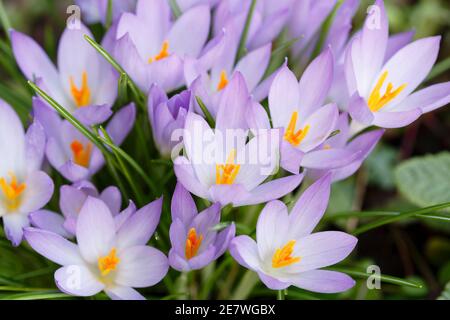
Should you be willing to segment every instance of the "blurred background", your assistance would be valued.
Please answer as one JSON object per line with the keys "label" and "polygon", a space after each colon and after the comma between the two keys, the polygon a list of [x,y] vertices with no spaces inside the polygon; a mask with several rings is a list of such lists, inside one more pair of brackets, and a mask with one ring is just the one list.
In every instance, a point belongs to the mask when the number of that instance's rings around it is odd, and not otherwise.
{"label": "blurred background", "polygon": [[[349,211],[404,211],[450,201],[450,110],[448,106],[423,116],[407,128],[387,131],[382,141],[358,173],[351,178],[333,185],[331,201],[325,222],[350,231],[367,220],[363,216],[346,219],[332,218]],[[423,289],[418,289],[382,284],[382,290],[368,290],[363,279],[350,292],[334,297],[358,299],[423,299],[450,298],[450,286],[445,287],[450,281],[450,222],[416,217],[409,220],[375,229],[360,235],[356,255],[352,257],[352,266],[364,267],[374,264],[380,267],[382,273],[417,281],[423,285]],[[389,16],[391,33],[415,29],[417,38],[441,34],[442,38],[439,62],[427,84],[450,81],[450,0],[385,0]],[[52,58],[56,56],[57,42],[67,19],[66,8],[73,2],[62,0],[3,0],[4,10],[13,28],[30,35],[41,44]],[[52,286],[52,277],[44,272],[46,267],[50,270],[52,266],[25,248],[15,249],[2,239],[0,243],[0,283],[3,277],[17,281],[25,279],[30,286]],[[26,122],[31,105],[31,92],[17,68],[11,61],[5,33],[1,31],[0,62],[0,97],[11,104]],[[360,27],[366,14],[366,9],[373,1],[363,0],[354,21],[355,29]],[[258,287],[249,296],[254,298],[265,297],[264,289]],[[299,298],[333,298],[333,296],[309,295],[299,292]],[[91,27],[98,37],[102,32],[102,25],[95,25]],[[41,277],[33,270],[44,270]],[[448,211],[438,213],[443,216],[448,216]],[[8,285],[3,281],[0,285]]]}

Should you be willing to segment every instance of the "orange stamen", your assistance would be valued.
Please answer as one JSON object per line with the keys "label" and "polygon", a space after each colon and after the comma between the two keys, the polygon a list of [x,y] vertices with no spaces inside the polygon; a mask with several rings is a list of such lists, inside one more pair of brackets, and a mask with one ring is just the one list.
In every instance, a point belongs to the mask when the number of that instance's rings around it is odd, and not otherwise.
{"label": "orange stamen", "polygon": [[222,70],[220,74],[220,78],[219,82],[217,86],[217,91],[220,91],[226,87],[229,81],[227,77],[227,74],[225,70]]}
{"label": "orange stamen", "polygon": [[236,151],[237,150],[233,149],[227,159],[226,164],[216,164],[216,184],[233,184],[234,181],[240,169],[240,165],[238,165],[234,163],[234,159],[236,155]]}
{"label": "orange stamen", "polygon": [[88,80],[88,76],[86,72],[87,71],[83,71],[82,76],[82,84],[81,89],[78,89],[74,82],[73,78],[71,75],[70,80],[71,93],[77,107],[82,107],[86,106],[90,104],[91,96],[90,87],[89,89]]}
{"label": "orange stamen", "polygon": [[291,265],[300,261],[301,257],[292,257],[293,250],[296,242],[296,240],[291,240],[283,247],[276,250],[272,258],[272,267],[275,268],[279,268]]}
{"label": "orange stamen", "polygon": [[120,261],[116,254],[116,249],[112,248],[110,252],[107,256],[101,257],[98,260],[98,268],[102,275],[103,276],[104,276],[108,275],[111,271],[115,270]]}
{"label": "orange stamen", "polygon": [[378,111],[400,94],[405,88],[408,84],[404,84],[397,88],[396,90],[392,91],[394,87],[392,83],[388,83],[384,94],[381,97],[380,91],[382,87],[388,76],[388,71],[384,71],[374,88],[369,98],[368,103],[370,110],[374,112]]}
{"label": "orange stamen", "polygon": [[298,117],[298,112],[295,110],[292,114],[290,121],[284,135],[284,139],[290,143],[294,146],[298,146],[306,136],[309,130],[310,126],[308,125],[307,125],[302,129],[297,130],[299,131],[295,131]]}
{"label": "orange stamen", "polygon": [[0,178],[0,188],[3,193],[4,197],[6,201],[6,207],[10,210],[15,210],[20,204],[20,197],[26,188],[26,183],[21,183],[19,184],[15,175],[10,171],[10,182],[8,183],[5,178]]}
{"label": "orange stamen", "polygon": [[169,42],[166,40],[165,40],[162,45],[162,47],[159,53],[153,57],[151,57],[148,59],[148,63],[152,63],[152,62],[161,60],[165,58],[169,57]]}
{"label": "orange stamen", "polygon": [[92,143],[88,142],[85,147],[79,140],[74,140],[70,145],[73,155],[74,162],[79,165],[84,167],[88,167],[91,155],[92,149]]}
{"label": "orange stamen", "polygon": [[188,233],[185,245],[185,253],[186,257],[188,260],[196,256],[203,239],[203,235],[201,234],[198,236],[195,228],[191,228]]}

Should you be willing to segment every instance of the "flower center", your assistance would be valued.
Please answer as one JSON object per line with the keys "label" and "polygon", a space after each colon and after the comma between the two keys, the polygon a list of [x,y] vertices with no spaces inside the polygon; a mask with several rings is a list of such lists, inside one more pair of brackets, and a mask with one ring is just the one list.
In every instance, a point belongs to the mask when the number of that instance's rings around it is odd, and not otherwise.
{"label": "flower center", "polygon": [[86,71],[83,71],[82,76],[82,84],[81,89],[77,89],[79,88],[75,85],[74,79],[71,75],[70,80],[71,93],[77,107],[82,107],[86,106],[90,104],[91,96],[90,87],[89,89],[88,80],[88,76]]}
{"label": "flower center", "polygon": [[111,271],[115,270],[120,261],[116,254],[116,249],[112,248],[110,252],[107,256],[101,257],[98,260],[98,268],[101,273],[102,277],[108,275]]}
{"label": "flower center", "polygon": [[226,164],[216,164],[216,184],[229,184],[227,185],[233,184],[234,181],[240,169],[240,165],[234,163],[234,159],[236,155],[236,151],[237,150],[233,149],[227,159]]}
{"label": "flower center", "polygon": [[73,158],[75,163],[79,165],[84,167],[88,167],[92,150],[92,144],[88,142],[85,146],[79,141],[74,139],[70,146],[73,154]]}
{"label": "flower center", "polygon": [[151,57],[148,59],[148,63],[153,63],[154,61],[158,61],[163,59],[169,57],[169,41],[165,40],[162,45],[162,47],[159,53],[153,57]]}
{"label": "flower center", "polygon": [[220,91],[226,87],[229,81],[227,77],[227,74],[225,70],[222,70],[220,74],[220,78],[219,82],[217,86],[217,91]]}
{"label": "flower center", "polygon": [[13,210],[17,209],[20,204],[21,195],[26,188],[26,183],[21,183],[19,184],[15,175],[10,171],[10,182],[8,183],[4,177],[0,178],[0,188],[5,198],[6,206],[9,210]]}
{"label": "flower center", "polygon": [[272,267],[275,268],[279,268],[288,266],[293,264],[299,262],[301,258],[299,257],[292,257],[293,250],[296,243],[296,240],[291,240],[283,247],[276,250],[272,258]]}
{"label": "flower center", "polygon": [[197,253],[203,239],[203,235],[201,234],[198,236],[195,228],[191,228],[188,233],[185,245],[185,253],[186,257],[188,260],[194,257]]}
{"label": "flower center", "polygon": [[404,89],[408,85],[406,84],[402,85],[393,91],[394,86],[390,81],[386,88],[385,92],[381,97],[380,91],[385,81],[388,76],[388,71],[385,71],[381,76],[373,90],[369,98],[368,103],[370,110],[374,112],[378,111],[400,94]]}
{"label": "flower center", "polygon": [[295,131],[298,117],[298,112],[294,111],[292,114],[290,121],[287,127],[283,138],[294,146],[298,146],[306,136],[309,130],[310,126],[308,125],[307,125],[302,129],[297,130],[299,131]]}

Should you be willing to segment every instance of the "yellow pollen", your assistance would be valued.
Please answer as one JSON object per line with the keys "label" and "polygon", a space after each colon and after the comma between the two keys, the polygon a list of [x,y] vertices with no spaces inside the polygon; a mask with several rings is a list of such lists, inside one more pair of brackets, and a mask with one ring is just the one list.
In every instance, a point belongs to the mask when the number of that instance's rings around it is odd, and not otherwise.
{"label": "yellow pollen", "polygon": [[71,75],[70,80],[71,93],[77,107],[82,107],[86,106],[90,104],[91,96],[90,87],[89,89],[88,80],[88,76],[86,72],[87,71],[83,71],[82,76],[82,84],[81,89],[78,89],[74,82],[73,78]]}
{"label": "yellow pollen", "polygon": [[74,162],[79,165],[84,167],[88,167],[91,155],[93,145],[89,142],[88,142],[85,147],[80,141],[76,140],[74,140],[70,145],[73,155]]}
{"label": "yellow pollen", "polygon": [[195,228],[191,228],[188,233],[185,245],[185,253],[186,257],[188,260],[192,258],[196,255],[201,244],[203,239],[203,235],[201,234],[198,236]]}
{"label": "yellow pollen", "polygon": [[240,165],[234,163],[234,159],[236,155],[236,151],[234,148],[230,153],[227,159],[226,164],[216,164],[216,184],[233,184],[234,181],[240,169]]}
{"label": "yellow pollen", "polygon": [[290,121],[284,135],[284,139],[290,143],[294,146],[298,146],[306,136],[309,130],[310,126],[308,125],[307,125],[302,129],[297,130],[299,131],[295,131],[297,121],[298,117],[298,112],[294,111],[292,114]]}
{"label": "yellow pollen", "polygon": [[405,88],[408,84],[404,84],[397,88],[396,90],[392,91],[394,87],[392,83],[389,82],[386,89],[384,94],[381,97],[380,91],[385,81],[388,76],[388,71],[385,71],[381,76],[374,88],[369,98],[368,103],[370,110],[374,112],[378,111],[400,94]]}
{"label": "yellow pollen", "polygon": [[331,145],[327,144],[326,143],[323,147],[324,150],[328,150],[332,148]]}
{"label": "yellow pollen", "polygon": [[165,58],[169,57],[169,41],[165,40],[162,45],[161,51],[156,55],[154,57],[150,57],[148,60],[148,63],[152,63],[155,61],[161,60]]}
{"label": "yellow pollen", "polygon": [[98,268],[101,273],[102,277],[108,275],[111,271],[115,270],[120,261],[116,254],[116,249],[112,248],[110,252],[107,256],[102,257],[98,259]]}
{"label": "yellow pollen", "polygon": [[227,74],[225,70],[222,70],[220,74],[220,78],[219,82],[217,86],[217,91],[220,91],[226,87],[229,81],[228,82]]}
{"label": "yellow pollen", "polygon": [[0,188],[5,198],[6,202],[6,206],[9,210],[13,210],[17,209],[20,204],[20,197],[23,192],[26,188],[26,184],[24,183],[19,184],[15,175],[10,171],[10,182],[8,183],[5,178],[0,178]]}
{"label": "yellow pollen", "polygon": [[296,240],[291,240],[283,247],[276,250],[272,258],[272,267],[275,268],[279,268],[291,265],[300,261],[301,257],[292,257],[293,250],[296,243]]}

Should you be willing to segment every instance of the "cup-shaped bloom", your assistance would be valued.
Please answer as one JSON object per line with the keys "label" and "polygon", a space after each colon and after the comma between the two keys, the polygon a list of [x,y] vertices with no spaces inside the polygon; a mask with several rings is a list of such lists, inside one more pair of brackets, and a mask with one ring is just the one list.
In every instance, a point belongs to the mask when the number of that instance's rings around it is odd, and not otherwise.
{"label": "cup-shaped bloom", "polygon": [[[67,179],[72,182],[88,179],[100,169],[104,164],[104,158],[100,150],[77,129],[67,121],[62,119],[44,103],[39,99],[33,99],[33,110],[36,117],[42,124],[45,130],[47,138],[46,156],[52,166]],[[136,110],[134,104],[132,103],[118,110],[106,126],[106,130],[115,144],[120,145],[124,140],[130,131],[134,124]]]}
{"label": "cup-shaped bloom", "polygon": [[141,288],[154,285],[163,279],[168,270],[168,263],[167,258],[163,253],[156,249],[146,245],[158,225],[161,212],[161,199],[154,201],[136,212],[118,229],[112,214],[107,205],[100,199],[88,197],[80,211],[76,229],[76,244],[53,232],[32,228],[25,229],[25,238],[35,251],[52,261],[63,266],[55,272],[55,283],[61,291],[76,296],[91,296],[103,291],[113,299],[144,299],[144,297],[133,288]]}
{"label": "cup-shaped bloom", "polygon": [[405,46],[396,52],[388,61],[384,63],[387,50],[388,38],[388,21],[383,1],[377,0],[367,18],[361,33],[355,37],[346,53],[345,71],[349,93],[351,97],[348,110],[352,118],[363,127],[371,125],[387,128],[398,128],[409,124],[416,120],[421,114],[434,110],[450,102],[450,82],[436,84],[414,92],[426,77],[437,59],[439,48],[440,36],[419,39]]}
{"label": "cup-shaped bloom", "polygon": [[34,122],[25,133],[21,122],[17,115],[9,105],[0,99],[0,152],[1,156],[0,165],[0,216],[3,221],[6,236],[16,247],[22,242],[23,228],[29,226],[28,216],[30,212],[41,209],[50,199],[53,193],[54,186],[52,181],[48,175],[40,170],[43,158],[45,146],[45,134],[43,128],[38,122]]}
{"label": "cup-shaped bloom", "polygon": [[215,130],[211,129],[207,122],[199,115],[188,112],[183,138],[186,156],[180,156],[174,160],[174,170],[179,182],[191,193],[214,202],[219,202],[224,206],[231,203],[235,206],[256,204],[276,199],[294,190],[301,182],[303,175],[294,175],[272,180],[264,183],[269,176],[273,175],[278,166],[279,150],[279,134],[273,134],[272,130],[267,130],[255,136],[247,144],[248,130],[242,130],[237,124],[245,121],[240,116],[238,110],[221,108],[217,117]]}
{"label": "cup-shaped bloom", "polygon": [[216,203],[199,213],[192,197],[189,193],[181,184],[177,184],[172,200],[171,208],[172,216],[172,223],[170,227],[170,239],[172,247],[169,253],[169,262],[171,267],[179,271],[189,271],[203,268],[218,258],[226,251],[231,240],[235,234],[235,227],[234,222],[219,232],[216,228],[220,221],[220,204]]}
{"label": "cup-shaped bloom", "polygon": [[[108,12],[108,0],[75,0],[75,2],[81,9],[82,17],[86,23],[91,24],[100,22],[104,24],[106,23]],[[133,11],[136,5],[136,0],[112,0],[112,20],[115,21],[119,18],[121,14],[125,12],[129,12]]]}
{"label": "cup-shaped bloom", "polygon": [[319,148],[324,149],[331,149],[336,148],[348,150],[350,152],[358,155],[348,164],[342,167],[326,171],[324,170],[311,169],[307,171],[307,175],[314,178],[319,177],[331,171],[332,175],[332,181],[337,181],[345,179],[354,174],[360,167],[365,159],[369,156],[384,133],[383,129],[369,131],[361,134],[352,139],[349,122],[349,118],[347,113],[340,114],[335,130],[339,130],[339,133],[325,141]]}
{"label": "cup-shaped bloom", "polygon": [[60,199],[59,204],[62,215],[48,210],[39,210],[30,214],[29,218],[33,226],[42,229],[54,232],[66,238],[70,238],[75,236],[78,217],[80,211],[88,197],[93,197],[102,200],[108,207],[116,222],[118,229],[128,217],[137,210],[132,200],[126,209],[120,212],[122,200],[120,192],[118,188],[114,186],[109,186],[99,193],[96,188],[91,182],[85,181],[81,181],[72,185],[63,185],[60,189]]}
{"label": "cup-shaped bloom", "polygon": [[185,121],[187,113],[190,109],[191,101],[191,91],[186,90],[173,96],[169,99],[164,91],[156,84],[150,88],[148,99],[148,113],[149,119],[153,133],[153,137],[156,145],[161,155],[165,157],[169,156],[173,148],[178,141],[174,138],[172,140],[172,135],[175,130],[184,128]]}
{"label": "cup-shaped bloom", "polygon": [[343,166],[351,162],[356,155],[342,148],[328,149],[317,149],[329,136],[335,128],[339,115],[338,107],[334,104],[321,105],[326,99],[333,77],[333,58],[330,48],[326,50],[312,61],[298,82],[294,74],[285,66],[274,79],[269,92],[269,106],[273,127],[283,129],[283,136],[281,146],[281,166],[290,172],[298,173],[301,166],[306,168],[325,169],[330,169]]}
{"label": "cup-shaped bloom", "polygon": [[275,290],[285,289],[292,285],[307,290],[316,292],[329,293],[341,292],[349,289],[355,284],[354,280],[345,274],[338,272],[320,269],[334,264],[346,258],[354,248],[357,242],[356,238],[343,232],[330,231],[311,233],[326,210],[330,191],[330,175],[326,175],[309,187],[301,196],[289,214],[286,205],[279,201],[271,201],[263,209],[258,219],[256,234],[257,242],[245,235],[239,236],[233,239],[230,245],[230,253],[237,262],[243,266],[258,273],[260,280],[269,288]]}
{"label": "cup-shaped bloom", "polygon": [[170,7],[167,0],[138,0],[136,14],[124,13],[118,22],[116,37],[117,41],[114,53],[117,60],[142,90],[147,93],[152,84],[156,83],[167,92],[183,85],[183,58],[188,57],[198,58],[209,35],[210,15],[210,9],[208,5],[202,5],[191,8],[182,14],[176,21],[172,21]]}
{"label": "cup-shaped bloom", "polygon": [[117,76],[111,67],[84,38],[84,34],[93,37],[90,31],[80,23],[80,27],[71,29],[67,27],[64,31],[59,42],[57,61],[58,69],[54,65],[44,51],[33,39],[22,33],[12,30],[11,35],[12,48],[16,60],[21,70],[28,79],[35,82],[55,100],[85,124],[94,124],[104,122],[111,114],[111,107],[117,97]]}

